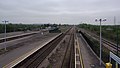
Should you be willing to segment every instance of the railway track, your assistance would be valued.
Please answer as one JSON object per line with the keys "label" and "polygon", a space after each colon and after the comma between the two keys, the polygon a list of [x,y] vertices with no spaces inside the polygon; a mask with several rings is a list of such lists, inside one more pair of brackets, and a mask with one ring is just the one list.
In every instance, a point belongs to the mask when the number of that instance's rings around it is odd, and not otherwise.
{"label": "railway track", "polygon": [[[51,54],[50,53],[62,39],[64,37],[63,33],[62,35],[58,37],[54,40],[45,46],[41,49],[36,52],[32,55],[30,56],[19,64],[14,67],[14,68],[18,67],[16,68],[23,68],[21,67],[28,68],[33,68],[34,66],[34,68],[38,67],[41,62],[47,57],[47,55]],[[54,45],[53,46],[53,44],[54,44]]]}
{"label": "railway track", "polygon": [[[66,34],[70,34],[71,32],[71,28],[68,30],[63,34],[61,34],[61,35],[57,37],[53,40],[47,44],[37,51],[31,55],[21,62],[15,66],[13,67],[16,68],[37,68],[45,59],[52,51],[64,37]],[[73,33],[71,36],[72,39],[71,40],[72,43],[71,45],[72,45],[70,49],[73,50],[69,52],[72,52],[70,55],[72,55],[70,58],[70,61],[74,60],[72,59],[73,57],[73,53],[72,51],[74,51],[72,47],[74,47],[74,44],[73,46],[74,42],[72,42],[74,40],[73,37]],[[71,64],[72,66],[72,63],[68,63]]]}
{"label": "railway track", "polygon": [[[112,47],[114,50],[115,51],[111,50],[109,51],[115,52],[117,49],[117,45],[107,40],[102,38],[102,42],[110,47]],[[95,36],[91,35],[91,38],[92,37],[98,41],[99,41],[99,36]],[[120,53],[120,46],[118,44],[118,50]],[[86,35],[90,36],[89,34],[85,33]]]}
{"label": "railway track", "polygon": [[[105,39],[102,39],[102,42],[113,48],[115,50],[117,50],[117,45]],[[118,51],[120,51],[120,46],[118,46]],[[97,36],[93,36],[96,37],[98,39],[100,38]]]}
{"label": "railway track", "polygon": [[[104,41],[102,42],[108,45],[116,50],[117,50],[117,45],[114,44],[109,41],[102,39]],[[120,46],[118,46],[118,50],[120,53]]]}
{"label": "railway track", "polygon": [[75,64],[74,63],[75,58],[74,54],[75,56],[74,47],[74,30],[75,29],[71,30],[72,31],[67,34],[70,35],[70,39],[69,42],[71,43],[68,43],[67,48],[64,55],[62,63],[61,68],[74,68]]}

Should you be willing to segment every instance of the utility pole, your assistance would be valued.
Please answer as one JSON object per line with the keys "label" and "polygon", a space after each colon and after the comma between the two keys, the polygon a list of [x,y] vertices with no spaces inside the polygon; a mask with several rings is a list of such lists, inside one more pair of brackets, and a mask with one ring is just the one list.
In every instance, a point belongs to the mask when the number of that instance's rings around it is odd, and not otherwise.
{"label": "utility pole", "polygon": [[[114,22],[116,33],[116,44],[117,48],[116,53],[118,57],[118,26],[116,24],[116,17],[114,15]],[[118,68],[118,63],[116,61],[116,68]]]}
{"label": "utility pole", "polygon": [[4,40],[4,47],[5,51],[7,51],[6,46],[6,23],[10,21],[3,20],[5,21],[1,21],[5,24],[5,29]]}
{"label": "utility pole", "polygon": [[102,54],[102,38],[101,27],[101,23],[102,21],[106,21],[106,19],[95,19],[96,23],[98,20],[100,23],[100,65],[101,67],[101,63],[102,59],[101,60]]}

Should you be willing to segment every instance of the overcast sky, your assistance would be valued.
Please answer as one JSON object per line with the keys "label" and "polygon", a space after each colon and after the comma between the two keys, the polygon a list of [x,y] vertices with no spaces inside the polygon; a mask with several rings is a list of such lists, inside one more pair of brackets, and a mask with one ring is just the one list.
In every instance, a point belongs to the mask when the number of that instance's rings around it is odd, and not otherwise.
{"label": "overcast sky", "polygon": [[16,23],[27,23],[35,24],[48,23],[57,23],[57,24],[61,23],[74,24],[78,24],[82,22],[86,23],[97,24],[99,24],[99,22],[97,22],[95,23],[95,18],[107,18],[107,21],[102,24],[113,24],[113,17],[116,16],[117,20],[117,24],[119,24],[120,22],[120,0],[0,0],[0,21],[5,20],[9,20],[9,22]]}

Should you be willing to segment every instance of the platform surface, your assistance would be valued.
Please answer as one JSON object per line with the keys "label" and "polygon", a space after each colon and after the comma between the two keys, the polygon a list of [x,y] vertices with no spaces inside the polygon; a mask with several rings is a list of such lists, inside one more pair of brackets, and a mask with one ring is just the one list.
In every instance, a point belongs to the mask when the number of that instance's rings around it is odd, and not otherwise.
{"label": "platform surface", "polygon": [[4,54],[0,55],[0,68],[1,68],[6,65],[13,61],[14,61],[20,57],[24,55],[30,51],[35,50],[37,48],[39,48],[49,42],[57,36],[59,34],[55,35],[55,36],[44,39],[43,40],[33,44],[29,45],[25,45],[15,49],[11,51]]}
{"label": "platform surface", "polygon": [[80,46],[82,56],[84,67],[85,68],[105,68],[103,64],[102,65],[101,67],[99,64],[99,60],[93,53],[84,40],[81,34],[77,34],[78,36],[78,38]]}

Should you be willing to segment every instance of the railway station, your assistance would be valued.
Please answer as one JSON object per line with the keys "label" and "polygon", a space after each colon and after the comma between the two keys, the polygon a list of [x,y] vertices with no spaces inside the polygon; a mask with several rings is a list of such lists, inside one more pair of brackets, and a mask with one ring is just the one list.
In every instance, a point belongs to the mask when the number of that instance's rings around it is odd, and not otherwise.
{"label": "railway station", "polygon": [[[76,26],[70,26],[65,29],[65,30],[58,28],[56,28],[60,30],[59,31],[55,29],[56,30],[43,30],[31,32],[23,33],[20,32],[16,33],[12,32],[12,34],[8,33],[6,34],[9,36],[5,38],[1,37],[0,40],[0,50],[1,48],[0,57],[0,67],[3,68],[52,68],[50,67],[55,68],[112,68],[112,66],[113,60],[111,63],[111,59],[109,62],[109,57],[108,60],[107,58],[108,62],[104,62],[104,60],[101,60],[101,65],[100,63],[100,59],[96,52],[91,48],[91,44],[89,38],[90,37],[95,40],[98,41],[99,41],[98,36],[94,36],[94,34],[88,31],[81,28],[77,28]],[[109,41],[105,39],[102,40],[104,40],[108,42],[109,43],[103,42],[103,44],[104,46],[108,47],[109,51],[113,49],[113,53],[116,53],[115,52],[116,49],[112,48],[114,47],[109,47],[108,43],[110,44],[114,44],[109,42],[111,41]],[[113,55],[112,53],[110,58],[113,59],[114,59],[114,54]],[[6,51],[5,48],[5,44],[6,46]],[[6,40],[6,41],[3,40],[7,39]],[[11,35],[13,34],[14,36]],[[119,57],[117,58],[119,59]],[[117,61],[119,62],[119,60]],[[2,34],[1,35],[2,37]]]}
{"label": "railway station", "polygon": [[0,68],[120,68],[120,0],[0,0]]}

